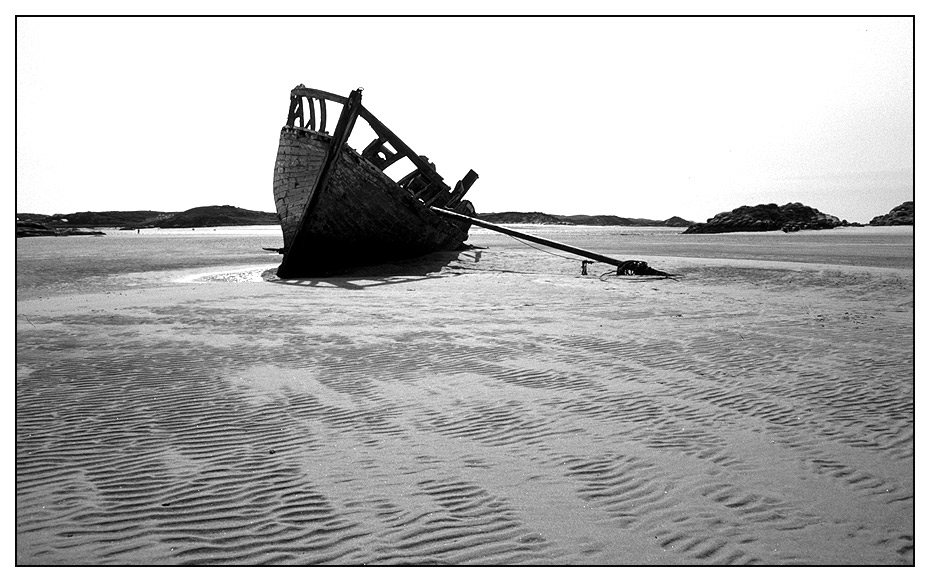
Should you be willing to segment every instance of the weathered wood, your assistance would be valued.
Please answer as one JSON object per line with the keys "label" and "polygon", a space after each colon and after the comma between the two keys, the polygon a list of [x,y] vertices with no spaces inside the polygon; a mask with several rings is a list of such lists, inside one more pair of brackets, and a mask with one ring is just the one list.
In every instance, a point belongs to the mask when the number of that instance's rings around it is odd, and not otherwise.
{"label": "weathered wood", "polygon": [[477,173],[470,169],[464,178],[458,182],[452,192],[451,198],[441,205],[446,207],[453,208],[466,194],[470,188],[479,177]]}
{"label": "weathered wood", "polygon": [[368,159],[373,159],[378,152],[382,152],[385,139],[380,137],[377,137],[364,148],[361,155]]}
{"label": "weathered wood", "polygon": [[[365,147],[361,155],[370,161],[382,171],[398,160],[406,156],[401,152],[395,152],[386,147],[385,143],[386,139],[379,137],[372,141],[369,145]],[[379,157],[378,154],[383,154],[384,158]]]}
{"label": "weathered wood", "polygon": [[424,196],[423,198],[424,202],[428,207],[434,204],[445,205],[446,201],[451,195],[450,189],[443,184],[434,195],[430,197]]}
{"label": "weathered wood", "polygon": [[359,114],[372,128],[379,137],[385,138],[399,153],[403,153],[413,163],[426,179],[432,182],[442,182],[443,178],[435,170],[404,142],[364,107],[361,107]]}
{"label": "weathered wood", "polygon": [[[274,195],[285,241],[282,264],[277,271],[280,277],[325,276],[356,266],[418,256],[437,251],[459,249],[467,237],[469,224],[438,215],[412,193],[413,189],[426,200],[452,200],[452,194],[433,164],[421,157],[361,105],[361,90],[355,91],[346,99],[333,94],[305,88],[301,84],[292,93],[292,120],[298,115],[296,102],[306,98],[312,108],[314,99],[320,100],[322,110],[326,101],[342,103],[342,113],[332,136],[323,132],[324,121],[318,131],[291,125],[282,128],[275,168]],[[363,117],[378,136],[361,154],[346,145],[347,140],[358,117]],[[416,170],[399,183],[382,172],[385,167],[404,157],[410,159]],[[463,199],[454,207],[461,213],[474,214],[473,206]],[[468,188],[461,183],[456,195]]]}
{"label": "weathered wood", "polygon": [[[308,217],[313,215],[320,198],[320,194],[325,188],[333,172],[333,168],[353,128],[361,107],[361,92],[355,89],[350,95],[342,111],[330,144],[326,159],[323,163],[318,179],[304,209],[299,222],[300,226],[294,238],[293,246],[300,247],[302,238],[308,236]],[[287,273],[291,268],[291,260],[294,255],[286,251],[278,273]]]}
{"label": "weathered wood", "polygon": [[345,105],[348,99],[336,94],[320,90],[304,87],[303,85],[299,85],[291,91],[291,96],[303,96],[329,100],[344,105]]}
{"label": "weathered wood", "polygon": [[289,248],[300,227],[300,219],[315,185],[328,152],[331,137],[306,129],[289,126],[282,128],[276,160],[273,188],[276,210],[281,225],[285,246]]}
{"label": "weathered wood", "polygon": [[402,158],[407,157],[401,152],[394,153],[390,153],[379,168],[383,170],[387,168]]}
{"label": "weathered wood", "polygon": [[409,188],[410,184],[415,177],[419,175],[419,170],[414,170],[403,177],[399,180],[397,182],[398,185],[403,188]]}
{"label": "weathered wood", "polygon": [[[304,125],[304,128],[308,128],[312,130],[316,130],[315,111],[312,98],[307,98],[307,102],[309,111],[308,119],[306,125]],[[304,97],[301,97],[302,102],[303,101]]]}
{"label": "weathered wood", "polygon": [[292,95],[288,115],[287,126],[294,126],[295,121],[299,118],[299,123],[301,127],[303,123],[302,102],[302,98]]}
{"label": "weathered wood", "polygon": [[[389,177],[374,168],[358,154],[349,148],[343,148],[339,162],[333,166],[333,172],[312,216],[308,218],[309,229],[291,246],[285,245],[285,252],[290,256],[286,268],[278,271],[281,278],[327,276],[362,265],[386,263],[419,256],[432,252],[459,249],[467,237],[467,224],[443,217],[431,211],[420,201],[413,198]],[[299,135],[298,139],[311,139],[316,136]]]}
{"label": "weathered wood", "polygon": [[[327,114],[326,101],[328,100],[341,104],[345,106],[348,100],[345,98],[336,94],[315,89],[307,88],[302,85],[298,85],[291,92],[292,101],[296,101],[297,105],[295,106],[296,112],[289,113],[287,125],[293,126],[295,121],[299,116],[300,122],[300,127],[319,131],[322,133],[326,131]],[[320,108],[320,123],[319,128],[316,127],[315,110],[313,102],[314,98],[318,101]],[[306,97],[309,112],[305,119],[303,101]]]}

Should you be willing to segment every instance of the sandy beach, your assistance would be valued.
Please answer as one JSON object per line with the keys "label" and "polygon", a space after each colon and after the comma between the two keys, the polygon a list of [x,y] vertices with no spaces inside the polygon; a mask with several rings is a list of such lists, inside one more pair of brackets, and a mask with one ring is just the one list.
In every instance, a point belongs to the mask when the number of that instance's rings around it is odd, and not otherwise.
{"label": "sandy beach", "polygon": [[914,228],[874,227],[810,233],[677,236],[676,231],[603,227],[531,227],[535,233],[680,275],[673,279],[617,277],[598,263],[583,277],[579,260],[544,253],[504,236],[472,229],[475,249],[360,271],[342,278],[283,281],[273,276],[280,257],[260,248],[280,245],[280,231],[265,229],[145,233],[109,231],[106,237],[17,240],[16,363],[16,564],[327,564],[906,565],[914,563]]}

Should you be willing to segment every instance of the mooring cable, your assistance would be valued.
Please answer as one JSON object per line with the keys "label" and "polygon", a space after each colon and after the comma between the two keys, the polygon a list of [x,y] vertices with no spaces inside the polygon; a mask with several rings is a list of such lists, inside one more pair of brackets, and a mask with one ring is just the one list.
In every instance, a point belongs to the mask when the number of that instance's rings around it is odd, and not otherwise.
{"label": "mooring cable", "polygon": [[[554,252],[530,243],[508,233],[502,233],[507,236],[535,250],[543,252],[554,256],[560,258],[574,262],[578,260],[577,258]],[[671,274],[666,273],[662,275],[650,276],[643,276],[637,279],[623,279],[624,281],[635,282],[640,282],[661,279],[671,279],[677,281],[681,275]],[[582,273],[586,275],[586,264],[600,263],[603,261],[586,260],[582,260]],[[611,274],[618,277],[622,275],[612,270],[599,275],[599,279],[605,282],[604,275]]]}
{"label": "mooring cable", "polygon": [[[503,233],[507,236],[529,247],[542,252],[561,258],[574,262],[578,259],[569,256],[558,253],[553,252],[538,246],[532,244],[524,240],[514,236],[508,233]],[[595,261],[588,261],[589,263]]]}

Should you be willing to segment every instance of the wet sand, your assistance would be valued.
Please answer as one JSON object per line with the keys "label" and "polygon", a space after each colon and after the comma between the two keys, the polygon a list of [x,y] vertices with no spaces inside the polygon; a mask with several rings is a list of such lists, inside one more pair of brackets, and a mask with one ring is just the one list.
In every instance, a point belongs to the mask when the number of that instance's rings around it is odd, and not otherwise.
{"label": "wet sand", "polygon": [[[601,264],[582,277],[576,263],[484,233],[475,237],[484,248],[334,279],[282,281],[273,278],[276,255],[222,256],[209,265],[167,262],[139,272],[130,256],[111,255],[107,267],[86,266],[81,280],[20,278],[16,322],[16,547],[18,564],[635,564],[663,565],[914,564],[914,271],[896,250],[894,267],[873,266],[854,249],[807,249],[804,263],[783,256],[737,258],[664,248],[649,257],[647,240],[629,256],[682,276],[677,281],[615,277]],[[58,243],[18,244],[17,268],[62,256]],[[599,230],[574,235],[595,246]],[[724,239],[705,238],[687,245],[711,245]],[[87,254],[77,253],[67,259],[83,265]]]}

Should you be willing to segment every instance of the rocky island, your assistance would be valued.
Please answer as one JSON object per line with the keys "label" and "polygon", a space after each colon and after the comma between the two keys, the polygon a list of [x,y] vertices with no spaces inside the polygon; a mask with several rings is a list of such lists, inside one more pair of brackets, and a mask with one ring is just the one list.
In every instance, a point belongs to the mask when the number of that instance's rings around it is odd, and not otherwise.
{"label": "rocky island", "polygon": [[872,226],[887,226],[910,225],[914,225],[914,201],[907,201],[894,208],[887,214],[875,217],[868,223]]}
{"label": "rocky island", "polygon": [[835,216],[829,215],[809,206],[794,202],[779,206],[773,203],[753,206],[742,206],[728,212],[722,212],[702,223],[691,224],[683,234],[696,234],[742,232],[756,232],[780,230],[788,231],[830,229],[842,226],[862,226],[856,223],[850,223]]}

